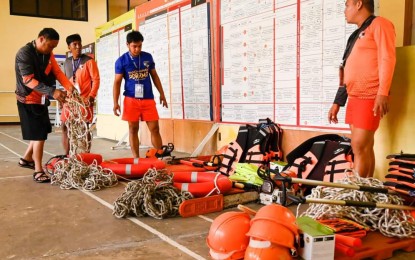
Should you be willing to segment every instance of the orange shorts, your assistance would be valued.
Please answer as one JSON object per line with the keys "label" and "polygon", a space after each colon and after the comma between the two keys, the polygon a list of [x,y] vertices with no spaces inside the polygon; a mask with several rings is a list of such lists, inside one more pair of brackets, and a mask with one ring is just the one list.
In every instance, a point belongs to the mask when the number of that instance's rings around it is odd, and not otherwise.
{"label": "orange shorts", "polygon": [[136,122],[140,120],[145,121],[155,121],[159,119],[158,110],[157,112],[156,105],[154,99],[138,99],[130,97],[124,97],[124,104],[123,111],[122,120],[132,122]]}
{"label": "orange shorts", "polygon": [[[93,106],[89,106],[91,107],[87,107],[85,111],[82,111],[82,114],[85,115],[86,115],[86,119],[87,123],[91,123],[93,118]],[[62,122],[62,123],[66,122],[69,116],[69,113],[67,104],[64,104],[62,109],[60,118]]]}
{"label": "orange shorts", "polygon": [[362,99],[349,97],[347,106],[346,111],[346,115],[345,122],[350,125],[354,127],[371,131],[375,131],[379,127],[380,119],[380,115],[374,116],[373,107],[374,109],[375,99]]}

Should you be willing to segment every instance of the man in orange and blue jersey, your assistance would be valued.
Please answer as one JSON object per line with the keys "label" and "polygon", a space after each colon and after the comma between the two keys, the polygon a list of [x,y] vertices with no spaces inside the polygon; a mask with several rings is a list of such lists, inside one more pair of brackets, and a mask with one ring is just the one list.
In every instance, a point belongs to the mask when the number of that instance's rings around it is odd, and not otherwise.
{"label": "man in orange and blue jersey", "polygon": [[137,31],[131,31],[126,38],[129,51],[120,56],[115,63],[115,75],[113,87],[113,109],[114,115],[119,116],[120,112],[119,100],[121,83],[124,78],[125,83],[123,95],[125,96],[124,101],[122,120],[128,121],[129,129],[129,140],[132,153],[134,158],[139,158],[139,141],[138,136],[139,124],[139,120],[145,121],[151,134],[151,141],[155,149],[162,152],[162,140],[159,129],[159,117],[154,99],[151,80],[152,80],[160,95],[160,102],[164,107],[168,107],[160,79],[155,68],[155,64],[151,54],[141,50],[144,39],[143,35]]}

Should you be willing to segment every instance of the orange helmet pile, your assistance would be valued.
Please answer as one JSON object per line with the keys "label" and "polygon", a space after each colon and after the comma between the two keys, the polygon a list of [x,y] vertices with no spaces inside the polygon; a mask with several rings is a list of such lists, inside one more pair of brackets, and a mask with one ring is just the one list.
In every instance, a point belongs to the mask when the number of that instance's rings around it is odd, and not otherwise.
{"label": "orange helmet pile", "polygon": [[231,259],[260,260],[277,259],[290,259],[297,254],[296,248],[299,238],[299,232],[295,217],[290,210],[280,205],[272,204],[263,207],[258,211],[252,220],[247,213],[239,212],[229,212],[222,214],[215,219],[211,226],[207,239],[207,243],[210,249],[210,254],[213,259]]}

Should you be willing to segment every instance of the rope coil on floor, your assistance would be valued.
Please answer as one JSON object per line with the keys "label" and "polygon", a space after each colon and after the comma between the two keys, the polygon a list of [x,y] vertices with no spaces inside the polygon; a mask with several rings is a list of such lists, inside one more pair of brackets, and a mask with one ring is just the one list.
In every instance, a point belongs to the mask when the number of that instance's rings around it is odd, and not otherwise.
{"label": "rope coil on floor", "polygon": [[96,191],[108,187],[112,187],[118,184],[117,176],[109,169],[105,169],[98,165],[96,160],[91,164],[89,165],[76,158],[76,153],[83,152],[89,152],[91,145],[88,135],[92,136],[86,119],[87,113],[87,106],[90,104],[85,104],[82,98],[75,89],[67,100],[67,110],[69,114],[65,123],[68,129],[68,136],[70,149],[69,153],[70,157],[61,160],[56,163],[54,167],[55,168],[51,177],[51,185],[58,185],[62,189],[74,189],[72,188],[82,189],[86,191]]}
{"label": "rope coil on floor", "polygon": [[118,218],[122,218],[131,215],[139,217],[144,216],[150,216],[157,219],[164,219],[164,218],[177,216],[179,212],[179,206],[184,201],[193,198],[192,194],[186,191],[182,192],[173,186],[172,175],[169,175],[166,170],[157,170],[151,167],[144,175],[142,179],[128,183],[124,193],[114,202],[114,206],[113,215]]}
{"label": "rope coil on floor", "polygon": [[[342,218],[348,218],[362,225],[367,226],[373,231],[379,230],[385,236],[402,238],[415,237],[415,219],[406,211],[393,209],[375,208],[357,207],[322,204],[311,203],[306,211],[300,215],[305,215],[315,219]],[[403,199],[397,195],[378,193],[373,193],[356,190],[318,186],[312,190],[312,193],[306,198],[318,198],[332,200],[347,200],[367,202],[384,203],[399,205],[403,205]],[[383,188],[383,184],[380,180],[372,178],[365,178],[359,177],[356,173],[353,175],[347,175],[340,183],[352,184],[354,185],[378,187]]]}
{"label": "rope coil on floor", "polygon": [[97,164],[96,160],[91,164],[89,165],[81,161],[77,160],[73,158],[65,158],[55,164],[55,168],[54,173],[51,177],[51,185],[58,185],[62,189],[74,189],[72,188],[82,189],[86,191],[96,191],[108,187],[112,187],[118,184],[118,180],[117,177],[111,170],[103,168]]}

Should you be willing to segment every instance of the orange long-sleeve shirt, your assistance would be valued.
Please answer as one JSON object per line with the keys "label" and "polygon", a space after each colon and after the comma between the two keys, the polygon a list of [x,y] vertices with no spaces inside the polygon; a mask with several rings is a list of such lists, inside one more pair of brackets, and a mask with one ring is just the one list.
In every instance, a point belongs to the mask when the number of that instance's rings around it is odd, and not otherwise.
{"label": "orange long-sleeve shirt", "polygon": [[349,96],[364,99],[373,99],[378,95],[388,96],[393,76],[396,60],[395,40],[396,38],[394,27],[392,23],[386,19],[381,17],[377,17],[365,31],[362,32],[356,42],[348,58],[344,71],[344,83],[346,84],[347,90]]}
{"label": "orange long-sleeve shirt", "polygon": [[[67,58],[64,65],[65,69],[65,73],[72,83],[78,83],[80,90],[80,95],[85,98],[91,97],[95,98],[97,94],[99,88],[100,82],[100,77],[98,68],[96,63],[93,58],[87,55],[82,54],[78,61],[75,61],[71,58]],[[75,68],[75,76],[73,72]]]}

